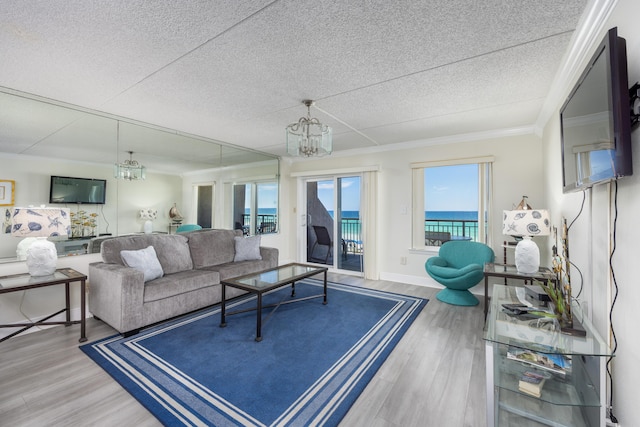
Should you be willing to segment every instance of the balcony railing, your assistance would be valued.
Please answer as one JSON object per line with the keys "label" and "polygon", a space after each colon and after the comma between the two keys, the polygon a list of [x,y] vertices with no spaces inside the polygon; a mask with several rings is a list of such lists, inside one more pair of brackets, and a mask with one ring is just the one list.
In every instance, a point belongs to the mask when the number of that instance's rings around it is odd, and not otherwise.
{"label": "balcony railing", "polygon": [[[277,215],[269,214],[257,214],[256,217],[256,227],[255,234],[260,234],[275,233],[277,230]],[[243,221],[242,225],[243,229],[248,231],[248,225],[250,221],[250,214],[243,214]]]}
{"label": "balcony railing", "polygon": [[361,222],[359,218],[342,218],[340,226],[341,233],[340,237],[344,243],[343,244],[343,250],[348,253],[362,253],[363,249],[361,233]]}
{"label": "balcony railing", "polygon": [[451,240],[470,240],[477,241],[478,235],[478,220],[463,220],[441,219],[425,219],[425,244],[429,246],[439,246],[446,241]]}

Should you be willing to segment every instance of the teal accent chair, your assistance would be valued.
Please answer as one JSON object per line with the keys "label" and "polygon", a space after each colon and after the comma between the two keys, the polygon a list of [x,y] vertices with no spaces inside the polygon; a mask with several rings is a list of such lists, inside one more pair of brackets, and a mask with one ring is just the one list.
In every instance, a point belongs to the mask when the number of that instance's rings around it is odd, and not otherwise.
{"label": "teal accent chair", "polygon": [[176,233],[180,233],[192,231],[200,230],[203,228],[199,225],[195,224],[184,224],[180,226],[176,229]]}
{"label": "teal accent chair", "polygon": [[448,241],[442,245],[437,256],[427,259],[425,266],[426,271],[432,278],[446,287],[436,295],[437,299],[448,304],[464,306],[473,306],[479,304],[478,299],[468,290],[483,279],[484,264],[494,261],[495,255],[492,249],[484,243],[469,241]]}

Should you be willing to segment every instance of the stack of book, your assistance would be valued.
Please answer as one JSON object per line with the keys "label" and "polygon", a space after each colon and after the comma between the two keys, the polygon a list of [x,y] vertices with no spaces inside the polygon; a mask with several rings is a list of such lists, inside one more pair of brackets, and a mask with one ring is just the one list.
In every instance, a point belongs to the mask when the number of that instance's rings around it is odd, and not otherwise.
{"label": "stack of book", "polygon": [[537,397],[541,397],[541,391],[545,381],[545,377],[543,375],[530,371],[526,371],[521,377],[519,383],[519,390],[524,393]]}

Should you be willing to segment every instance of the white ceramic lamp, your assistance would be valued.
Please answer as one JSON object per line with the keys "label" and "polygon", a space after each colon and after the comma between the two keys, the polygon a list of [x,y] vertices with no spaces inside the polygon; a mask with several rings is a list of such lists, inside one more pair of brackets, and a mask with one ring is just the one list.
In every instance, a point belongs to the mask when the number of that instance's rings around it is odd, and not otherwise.
{"label": "white ceramic lamp", "polygon": [[141,219],[145,220],[144,227],[144,234],[152,234],[153,230],[153,225],[152,221],[157,218],[157,210],[153,209],[141,209],[139,213]]}
{"label": "white ceramic lamp", "polygon": [[519,273],[530,274],[537,273],[540,265],[540,255],[539,248],[531,237],[540,236],[545,236],[550,234],[550,221],[548,211],[540,209],[530,209],[526,210],[521,210],[503,211],[503,234],[513,236],[522,237],[522,240],[517,244],[515,252],[515,261],[517,269]]}
{"label": "white ceramic lamp", "polygon": [[[55,237],[68,236],[70,232],[70,216],[69,209],[63,208],[14,208],[12,216],[12,236],[17,237],[26,237],[18,246],[19,258],[26,257],[26,262],[30,276],[45,276],[53,274],[56,270],[57,258],[57,251],[54,243],[48,240],[47,237]],[[31,244],[22,244],[24,241]]]}

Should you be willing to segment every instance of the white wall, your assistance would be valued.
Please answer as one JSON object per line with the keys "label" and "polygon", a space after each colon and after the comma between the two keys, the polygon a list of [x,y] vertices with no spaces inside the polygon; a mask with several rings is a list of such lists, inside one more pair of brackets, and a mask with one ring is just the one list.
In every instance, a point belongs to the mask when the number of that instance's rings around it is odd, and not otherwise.
{"label": "white wall", "polygon": [[[640,382],[640,341],[638,337],[638,325],[640,321],[640,289],[637,271],[637,246],[640,239],[640,231],[635,213],[640,207],[640,152],[637,148],[640,143],[640,130],[632,132],[635,175],[619,180],[617,203],[618,218],[615,228],[615,253],[612,260],[618,291],[612,317],[618,348],[611,366],[613,377],[613,413],[622,426],[636,425],[640,419],[640,407],[637,403],[637,386]],[[583,288],[580,300],[588,308],[595,326],[605,340],[612,340],[609,326],[609,311],[615,291],[609,264],[609,256],[613,248],[614,228],[614,206],[613,202],[615,185],[599,185],[586,192],[584,210],[569,232],[570,258],[580,269],[584,277]],[[557,113],[545,126],[543,138],[545,166],[544,172],[546,200],[556,222],[564,215],[570,223],[578,214],[583,198],[583,193],[563,195],[560,156],[560,140],[559,119]],[[619,35],[627,40],[629,87],[640,79],[640,27],[636,24],[640,13],[640,2],[633,0],[620,0],[595,43],[599,43],[608,29],[617,26]],[[580,286],[580,274],[572,267],[571,274],[572,286],[575,294]]]}

